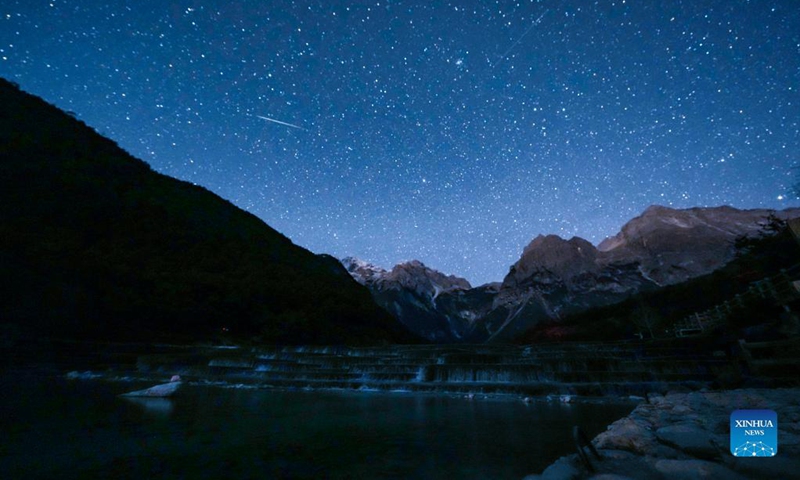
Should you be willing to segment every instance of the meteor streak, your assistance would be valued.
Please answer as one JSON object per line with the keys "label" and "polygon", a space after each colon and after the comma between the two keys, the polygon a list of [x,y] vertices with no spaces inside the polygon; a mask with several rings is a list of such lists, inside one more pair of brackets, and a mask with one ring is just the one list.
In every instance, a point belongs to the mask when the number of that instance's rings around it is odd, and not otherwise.
{"label": "meteor streak", "polygon": [[255,117],[271,122],[290,127],[302,130],[306,130],[304,128],[293,124],[264,116],[258,115],[254,115]]}
{"label": "meteor streak", "polygon": [[507,50],[503,53],[498,61],[490,65],[490,68],[493,68],[505,60],[507,56],[522,40],[535,26],[539,25],[544,17],[550,10],[545,10],[527,29]]}

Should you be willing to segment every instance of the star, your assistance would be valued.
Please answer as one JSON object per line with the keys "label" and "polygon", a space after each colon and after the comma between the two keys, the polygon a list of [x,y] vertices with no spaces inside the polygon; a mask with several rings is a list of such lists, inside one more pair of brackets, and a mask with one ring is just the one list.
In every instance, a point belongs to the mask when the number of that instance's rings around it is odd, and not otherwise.
{"label": "star", "polygon": [[742,208],[786,208],[800,205],[794,194],[800,142],[796,33],[800,28],[794,0],[739,3],[712,7],[703,2],[601,2],[586,4],[524,2],[517,4],[469,2],[456,7],[439,2],[372,2],[344,5],[301,0],[279,4],[197,3],[172,10],[148,0],[133,9],[121,9],[112,2],[27,2],[11,0],[0,14],[0,75],[76,116],[162,173],[203,186],[257,216],[301,246],[338,257],[357,256],[386,268],[413,257],[440,271],[465,277],[474,285],[502,280],[525,246],[539,234],[577,235],[597,244],[654,203],[679,208],[726,205]]}

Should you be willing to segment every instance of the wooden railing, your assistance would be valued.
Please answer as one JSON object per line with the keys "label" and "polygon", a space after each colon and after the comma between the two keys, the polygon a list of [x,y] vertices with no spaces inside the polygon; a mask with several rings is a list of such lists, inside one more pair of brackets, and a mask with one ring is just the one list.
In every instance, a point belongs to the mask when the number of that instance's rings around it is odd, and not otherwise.
{"label": "wooden railing", "polygon": [[695,313],[675,324],[674,330],[676,337],[683,337],[703,334],[713,329],[726,321],[729,316],[738,310],[744,309],[747,305],[759,300],[766,300],[774,304],[785,305],[800,298],[800,280],[792,280],[800,277],[800,263],[788,269],[781,270],[777,275],[753,282],[745,292],[736,295],[731,299],[702,312]]}

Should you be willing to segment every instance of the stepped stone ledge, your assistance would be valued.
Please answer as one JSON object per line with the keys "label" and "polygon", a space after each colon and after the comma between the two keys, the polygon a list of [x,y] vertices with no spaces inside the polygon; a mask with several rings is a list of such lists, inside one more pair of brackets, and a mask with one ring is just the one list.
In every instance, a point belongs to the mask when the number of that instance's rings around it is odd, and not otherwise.
{"label": "stepped stone ledge", "polygon": [[695,390],[710,386],[728,367],[726,359],[710,354],[699,354],[675,348],[641,344],[585,344],[527,346],[489,345],[459,346],[400,346],[369,348],[329,347],[284,347],[220,350],[199,348],[139,356],[136,365],[139,374],[179,374],[190,381],[209,382],[230,382],[266,388],[340,389],[501,394],[540,396],[555,394],[585,397],[643,395],[652,391]]}

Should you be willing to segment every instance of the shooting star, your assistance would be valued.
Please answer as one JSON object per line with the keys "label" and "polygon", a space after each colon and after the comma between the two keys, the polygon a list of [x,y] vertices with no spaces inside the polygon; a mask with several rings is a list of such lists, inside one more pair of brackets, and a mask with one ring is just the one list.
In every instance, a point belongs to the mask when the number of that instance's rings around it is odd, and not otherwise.
{"label": "shooting star", "polygon": [[290,127],[302,130],[305,130],[305,128],[290,123],[267,117],[259,115],[254,115],[255,117],[271,122]]}
{"label": "shooting star", "polygon": [[533,28],[541,22],[543,18],[549,11],[548,9],[538,17],[518,39],[503,53],[498,61],[489,67],[493,68],[502,62],[507,56],[524,38]]}

